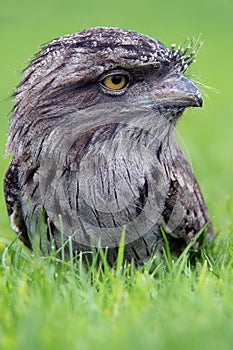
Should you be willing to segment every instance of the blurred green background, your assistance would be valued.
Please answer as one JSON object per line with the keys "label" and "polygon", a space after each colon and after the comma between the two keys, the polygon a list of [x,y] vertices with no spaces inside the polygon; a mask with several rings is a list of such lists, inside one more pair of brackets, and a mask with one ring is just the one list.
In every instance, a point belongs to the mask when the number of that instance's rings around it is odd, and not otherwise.
{"label": "blurred green background", "polygon": [[[233,101],[232,97],[233,79],[232,59],[233,49],[233,0],[196,0],[160,1],[156,0],[132,1],[120,0],[113,2],[108,1],[50,0],[31,1],[27,0],[0,0],[0,36],[1,53],[0,76],[0,113],[1,117],[0,140],[0,180],[2,184],[4,173],[10,158],[4,158],[4,152],[7,135],[8,122],[13,105],[11,95],[21,76],[21,72],[35,52],[39,50],[41,45],[58,36],[76,31],[92,26],[116,26],[133,29],[158,39],[168,45],[174,43],[181,44],[189,37],[197,37],[201,34],[204,44],[199,53],[197,63],[190,69],[190,77],[212,88],[203,87],[204,105],[202,109],[187,110],[179,125],[179,132],[202,188],[217,230],[225,230],[232,220],[231,204],[233,200],[232,190],[233,172],[232,160],[233,132]],[[9,225],[4,202],[1,184],[0,201],[0,233],[1,237],[9,238],[14,237]]]}

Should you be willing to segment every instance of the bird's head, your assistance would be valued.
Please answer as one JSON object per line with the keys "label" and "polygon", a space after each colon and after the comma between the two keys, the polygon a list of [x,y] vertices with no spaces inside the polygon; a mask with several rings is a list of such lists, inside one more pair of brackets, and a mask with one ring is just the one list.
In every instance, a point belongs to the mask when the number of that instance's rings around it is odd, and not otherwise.
{"label": "bird's head", "polygon": [[15,107],[10,129],[17,135],[16,124],[19,131],[30,123],[35,125],[35,120],[46,118],[46,123],[57,118],[70,115],[80,110],[105,108],[109,111],[115,108],[119,111],[124,109],[135,108],[158,111],[169,120],[175,120],[188,107],[200,107],[202,103],[201,93],[193,82],[186,78],[183,73],[192,61],[194,53],[188,49],[177,49],[173,46],[169,49],[160,42],[133,31],[110,27],[97,27],[88,29],[69,35],[62,36],[52,41],[41,49],[25,71],[24,76],[16,91],[15,98]]}

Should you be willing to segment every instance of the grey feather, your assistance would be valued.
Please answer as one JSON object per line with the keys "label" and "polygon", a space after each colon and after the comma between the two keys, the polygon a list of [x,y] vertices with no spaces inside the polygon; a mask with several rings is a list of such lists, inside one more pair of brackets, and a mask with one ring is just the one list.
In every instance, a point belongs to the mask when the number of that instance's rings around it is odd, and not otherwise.
{"label": "grey feather", "polygon": [[[140,263],[149,258],[164,245],[161,233],[162,226],[175,250],[181,251],[210,219],[200,189],[189,165],[180,149],[175,143],[175,130],[177,121],[187,107],[200,107],[202,103],[201,94],[195,84],[183,76],[183,72],[192,61],[193,55],[184,50],[169,49],[158,41],[132,31],[115,28],[92,28],[53,40],[39,52],[25,71],[23,79],[16,90],[14,112],[10,122],[7,152],[13,152],[13,158],[5,178],[5,196],[13,227],[28,247],[34,235],[40,236],[43,229],[47,234],[49,247],[49,231],[51,231],[57,247],[61,246],[61,218],[65,242],[71,235],[74,252],[89,251],[92,246],[108,247],[108,261],[114,264],[123,228],[125,231],[125,259]],[[127,74],[130,83],[120,91],[107,89],[101,83],[105,74]],[[211,239],[213,235],[212,225],[208,223],[207,238]],[[201,239],[195,243],[195,248],[199,247]]]}

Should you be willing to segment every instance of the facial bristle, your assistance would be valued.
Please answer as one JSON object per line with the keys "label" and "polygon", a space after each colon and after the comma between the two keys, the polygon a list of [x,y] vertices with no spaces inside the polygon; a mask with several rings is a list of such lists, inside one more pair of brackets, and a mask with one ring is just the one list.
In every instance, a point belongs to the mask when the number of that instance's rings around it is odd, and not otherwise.
{"label": "facial bristle", "polygon": [[193,38],[188,40],[188,42],[184,47],[176,46],[176,44],[171,44],[169,52],[169,58],[173,63],[181,72],[185,72],[192,63],[195,62],[195,59],[199,50],[203,43],[199,38],[197,40]]}

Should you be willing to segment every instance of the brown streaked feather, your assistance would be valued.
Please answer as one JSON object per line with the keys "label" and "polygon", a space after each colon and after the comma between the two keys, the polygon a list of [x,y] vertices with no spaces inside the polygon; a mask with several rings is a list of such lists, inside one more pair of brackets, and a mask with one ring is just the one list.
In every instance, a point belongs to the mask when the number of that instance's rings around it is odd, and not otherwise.
{"label": "brown streaked feather", "polygon": [[31,244],[28,235],[28,231],[22,214],[20,196],[20,185],[18,177],[19,161],[13,158],[11,162],[5,175],[4,182],[4,192],[6,203],[8,214],[10,218],[11,225],[14,230],[20,237],[20,238],[26,246],[31,247]]}

